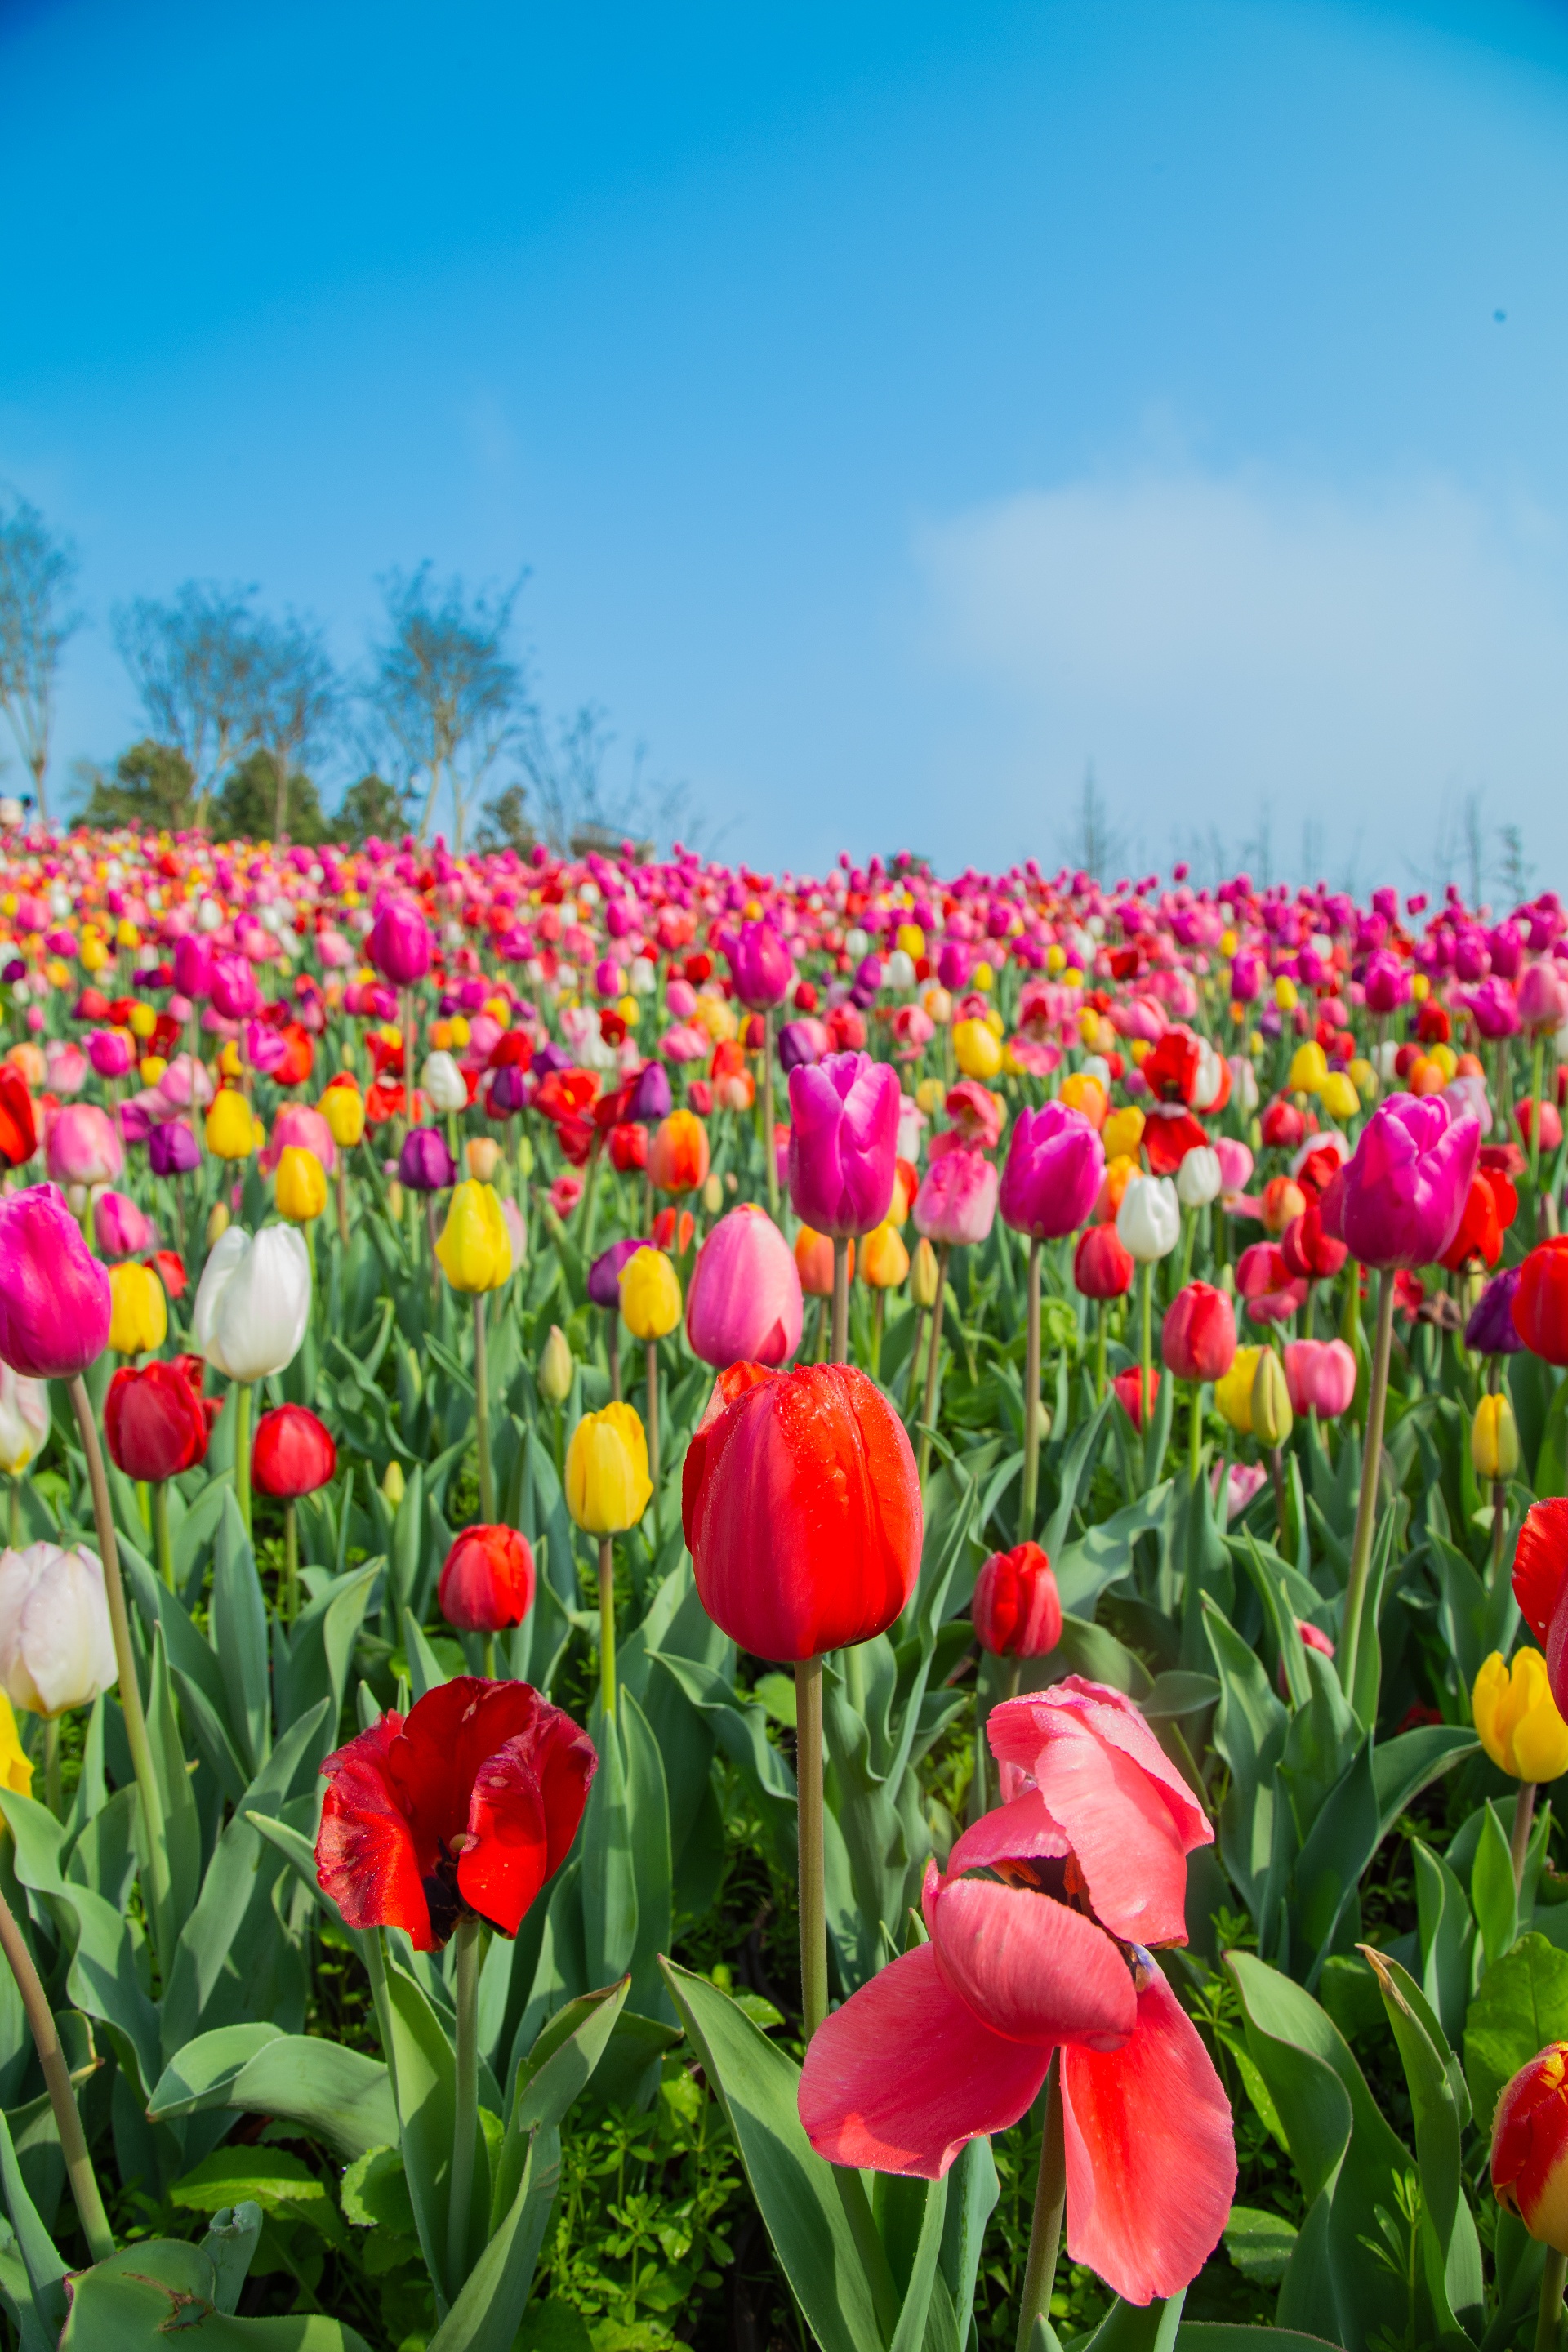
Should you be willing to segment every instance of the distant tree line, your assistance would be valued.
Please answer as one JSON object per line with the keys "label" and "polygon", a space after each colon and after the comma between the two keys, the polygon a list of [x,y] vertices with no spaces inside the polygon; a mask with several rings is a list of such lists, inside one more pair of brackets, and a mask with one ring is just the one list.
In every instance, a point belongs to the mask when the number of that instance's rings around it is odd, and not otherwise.
{"label": "distant tree line", "polygon": [[[612,735],[597,705],[549,725],[535,700],[525,658],[511,648],[514,610],[526,573],[501,589],[468,593],[459,578],[438,582],[429,562],[382,579],[383,620],[357,672],[338,669],[319,623],[290,611],[279,620],[258,608],[256,590],[188,580],[165,600],[142,595],[111,611],[110,631],[141,706],[145,731],[107,767],[83,760],[74,763],[74,813],[89,824],[202,829],[222,837],[356,841],[414,831],[422,842],[447,818],[454,849],[667,836],[679,824],[692,833],[684,790],[648,779],[640,746],[619,780],[611,780]],[[84,617],[75,602],[78,553],[25,498],[0,496],[0,703],[40,814],[46,815],[60,658]],[[356,777],[328,813],[316,779],[324,764]]]}

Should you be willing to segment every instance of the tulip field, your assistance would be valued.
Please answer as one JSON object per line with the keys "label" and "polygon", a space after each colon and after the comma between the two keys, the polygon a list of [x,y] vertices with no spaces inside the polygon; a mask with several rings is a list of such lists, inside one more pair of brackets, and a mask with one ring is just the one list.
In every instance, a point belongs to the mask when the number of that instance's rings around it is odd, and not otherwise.
{"label": "tulip field", "polygon": [[1568,2224],[1568,914],[1553,894],[1502,911],[1411,897],[1012,871],[943,881],[908,856],[781,878],[678,853],[449,855],[407,840],[353,850],[14,830],[0,844],[0,2311],[18,2352],[1462,2352],[1563,2346]]}

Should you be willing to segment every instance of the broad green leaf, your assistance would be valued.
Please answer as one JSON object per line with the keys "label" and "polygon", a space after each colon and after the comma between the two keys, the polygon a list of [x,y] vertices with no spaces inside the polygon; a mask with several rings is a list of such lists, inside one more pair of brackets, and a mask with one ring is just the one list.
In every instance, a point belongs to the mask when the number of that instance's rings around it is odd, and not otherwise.
{"label": "broad green leaf", "polygon": [[25,2345],[27,2352],[38,2347],[52,2352],[66,2315],[65,2263],[37,2212],[25,2186],[6,2118],[0,2111],[0,2189],[24,2268],[29,2300],[20,2304]]}
{"label": "broad green leaf", "polygon": [[1568,2038],[1568,1955],[1559,1951],[1539,1934],[1530,1933],[1487,1969],[1468,2011],[1464,2035],[1465,2067],[1477,2128],[1489,2137],[1499,2093],[1514,2074],[1549,2042]]}
{"label": "broad green leaf", "polygon": [[340,2321],[318,2314],[267,2318],[239,2318],[225,2313],[218,2300],[219,2280],[212,2259],[201,2247],[168,2240],[142,2241],[76,2276],[59,2352],[162,2352],[184,2336],[198,2352],[369,2352],[362,2336]]}
{"label": "broad green leaf", "polygon": [[1327,2339],[1289,2328],[1274,2328],[1262,2324],[1238,2325],[1184,2321],[1176,2333],[1175,2352],[1339,2352]]}
{"label": "broad green leaf", "polygon": [[[638,1892],[624,1737],[618,1719],[606,1721],[600,1716],[594,1726],[599,1759],[580,1834],[582,1904],[586,1965],[590,1983],[605,1984],[630,1972],[638,1940]],[[664,1851],[668,1852],[668,1818],[663,1826]]]}
{"label": "broad green leaf", "polygon": [[1274,1850],[1276,1811],[1282,1801],[1276,1786],[1276,1773],[1289,1718],[1256,1653],[1245,1643],[1218,1607],[1205,1597],[1203,1621],[1221,1686],[1214,1733],[1215,1745],[1229,1769],[1230,1782],[1220,1813],[1219,1838],[1222,1857],[1256,1924],[1262,1925],[1262,1899]]}
{"label": "broad green leaf", "polygon": [[1503,1829],[1496,1806],[1489,1800],[1486,1804],[1470,1878],[1471,1902],[1487,1966],[1501,1958],[1514,1943],[1518,1926],[1518,1910],[1510,1840]]}
{"label": "broad green leaf", "polygon": [[1484,2296],[1480,2249],[1466,2194],[1461,2160],[1461,2132],[1468,2119],[1469,2103],[1460,2073],[1436,2016],[1416,1983],[1397,1962],[1368,1949],[1366,1955],[1377,1976],[1411,2095],[1422,2197],[1422,2242],[1427,2286],[1440,2327],[1447,2334],[1455,2323],[1474,2335],[1481,2319]]}
{"label": "broad green leaf", "polygon": [[252,2147],[230,2146],[216,2149],[174,2185],[169,2193],[173,2204],[211,2215],[243,2200],[257,2203],[264,2212],[309,2224],[333,2240],[340,2236],[339,2215],[324,2183],[302,2160],[279,2148],[259,2145]]}
{"label": "broad green leaf", "polygon": [[521,2176],[513,2201],[501,2223],[481,2250],[452,2307],[429,2344],[428,2352],[510,2352],[531,2286],[538,2254],[558,2185],[560,2159],[558,2133],[539,2130],[531,2137]]}
{"label": "broad green leaf", "polygon": [[1299,2236],[1295,2225],[1271,2211],[1234,2204],[1225,2228],[1225,2246],[1232,2263],[1245,2276],[1258,2284],[1279,2284]]}
{"label": "broad green leaf", "polygon": [[232,1491],[226,1492],[215,1545],[211,1617],[211,1643],[218,1662],[226,1696],[228,1726],[242,1760],[252,1778],[258,1771],[271,1746],[271,1708],[267,1609],[256,1568],[253,1549]]}
{"label": "broad green leaf", "polygon": [[[399,2117],[401,2147],[422,2249],[433,2282],[447,2282],[447,2204],[454,2130],[455,2061],[451,2040],[423,1990],[402,1967],[388,1964],[385,1971],[387,2005],[393,2041],[393,2086]],[[473,2197],[468,2260],[471,2265],[483,2250],[489,2216],[482,2193]],[[488,2177],[488,2158],[477,2120],[474,2179],[481,2185]],[[457,2282],[445,2284],[445,2301],[450,2304]]]}
{"label": "broad green leaf", "polygon": [[1475,1926],[1464,1889],[1446,1861],[1417,1838],[1411,1841],[1415,1870],[1423,1991],[1436,2011],[1451,2046],[1461,2039],[1471,1992],[1475,1942]]}
{"label": "broad green leaf", "polygon": [[154,2121],[221,2107],[287,2119],[324,2142],[346,2161],[397,2137],[397,2116],[385,2066],[363,2053],[320,2038],[285,2035],[260,2024],[221,2029],[188,2042],[165,2069],[148,2107]]}
{"label": "broad green leaf", "polygon": [[637,1934],[629,1963],[636,2007],[639,2011],[662,2007],[668,1999],[658,1969],[658,1958],[672,1943],[672,1828],[665,1769],[658,1745],[641,1706],[628,1691],[616,1713],[626,1756],[632,1863],[636,1899]]}
{"label": "broad green leaf", "polygon": [[345,2168],[339,2192],[344,2219],[354,2226],[381,2229],[399,2236],[413,2237],[417,2231],[400,2152],[393,2146],[370,2148]]}
{"label": "broad green leaf", "polygon": [[260,2207],[251,2200],[243,2200],[234,2208],[222,2208],[213,2216],[199,2250],[213,2263],[215,2276],[214,2300],[219,2313],[234,2314],[258,2242],[264,2219]]}

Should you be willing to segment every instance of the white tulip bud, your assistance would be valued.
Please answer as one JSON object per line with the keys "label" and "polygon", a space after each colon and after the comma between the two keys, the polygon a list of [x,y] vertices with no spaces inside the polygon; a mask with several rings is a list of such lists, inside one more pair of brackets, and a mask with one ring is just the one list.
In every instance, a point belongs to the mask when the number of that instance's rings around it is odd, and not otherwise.
{"label": "white tulip bud", "polygon": [[441,1115],[460,1112],[468,1106],[467,1087],[459,1068],[449,1052],[437,1048],[426,1055],[420,1073],[420,1084],[435,1111]]}
{"label": "white tulip bud", "polygon": [[1180,1206],[1174,1183],[1166,1177],[1133,1176],[1129,1182],[1117,1214],[1117,1233],[1131,1255],[1140,1264],[1151,1264],[1169,1255],[1180,1237]]}
{"label": "white tulip bud", "polygon": [[265,1228],[252,1239],[243,1227],[232,1225],[219,1238],[207,1261],[197,1293],[192,1328],[193,1344],[218,1371],[237,1381],[251,1382],[282,1371],[296,1355],[308,1324],[311,1295],[309,1255],[305,1242],[295,1226],[278,1223]]}
{"label": "white tulip bud", "polygon": [[13,1706],[48,1717],[88,1704],[117,1681],[117,1665],[101,1563],[95,1554],[41,1541],[19,1552],[9,1549],[0,1555],[0,1680]]}
{"label": "white tulip bud", "polygon": [[0,1470],[13,1476],[19,1475],[42,1449],[49,1433],[50,1410],[47,1382],[16,1373],[8,1365],[0,1364]]}
{"label": "white tulip bud", "polygon": [[1222,1174],[1217,1151],[1211,1146],[1194,1146],[1185,1153],[1178,1167],[1175,1182],[1179,1202],[1186,1208],[1196,1209],[1215,1200],[1222,1190]]}

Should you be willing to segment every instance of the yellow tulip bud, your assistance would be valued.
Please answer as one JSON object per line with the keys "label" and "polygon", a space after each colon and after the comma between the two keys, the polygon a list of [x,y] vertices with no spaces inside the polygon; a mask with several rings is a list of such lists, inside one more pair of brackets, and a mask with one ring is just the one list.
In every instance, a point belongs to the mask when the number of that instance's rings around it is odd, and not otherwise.
{"label": "yellow tulip bud", "polygon": [[660,1250],[648,1246],[638,1249],[619,1273],[620,1311],[634,1337],[642,1341],[655,1341],[667,1336],[679,1323],[682,1303],[679,1283],[672,1261]]}
{"label": "yellow tulip bud", "polygon": [[1066,968],[1066,953],[1059,944],[1054,942],[1047,949],[1046,966],[1048,974],[1054,977],[1060,975]]}
{"label": "yellow tulip bud", "polygon": [[128,919],[121,919],[116,927],[115,937],[117,947],[126,950],[133,950],[141,944],[141,936],[136,925]]}
{"label": "yellow tulip bud", "polygon": [[206,1147],[216,1156],[231,1161],[249,1157],[254,1144],[254,1123],[251,1106],[238,1090],[225,1087],[216,1093],[205,1114],[205,1131]]}
{"label": "yellow tulip bud", "polygon": [[1076,965],[1068,965],[1063,971],[1061,975],[1064,984],[1070,987],[1082,986],[1084,976],[1082,970]]}
{"label": "yellow tulip bud", "polygon": [[1477,1477],[1487,1482],[1505,1480],[1514,1475],[1520,1466],[1521,1452],[1518,1427],[1509,1396],[1502,1391],[1483,1394],[1477,1407],[1471,1429],[1472,1456]]}
{"label": "yellow tulip bud", "polygon": [[1293,1417],[1284,1370],[1279,1359],[1271,1348],[1262,1349],[1254,1373],[1250,1405],[1251,1433],[1261,1446],[1271,1449],[1281,1445],[1292,1432]]}
{"label": "yellow tulip bud", "polygon": [[934,1307],[938,1293],[939,1268],[935,1251],[928,1237],[921,1236],[913,1256],[910,1295],[916,1307],[928,1309]]}
{"label": "yellow tulip bud", "polygon": [[1320,1092],[1328,1075],[1327,1056],[1322,1046],[1314,1040],[1307,1040],[1296,1048],[1289,1067],[1288,1085],[1289,1091],[1315,1095]]}
{"label": "yellow tulip bud", "polygon": [[897,929],[895,945],[916,961],[924,956],[926,945],[924,932],[919,925],[911,921],[900,924]]}
{"label": "yellow tulip bud", "polygon": [[1442,1070],[1445,1084],[1451,1082],[1457,1074],[1458,1058],[1451,1045],[1445,1041],[1437,1041],[1429,1048],[1428,1058]]}
{"label": "yellow tulip bud", "polygon": [[1355,1117],[1361,1109],[1361,1100],[1354,1080],[1344,1070],[1330,1070],[1318,1094],[1321,1106],[1330,1118],[1342,1122]]}
{"label": "yellow tulip bud", "polygon": [[492,1187],[469,1178],[459,1183],[453,1192],[443,1230],[435,1252],[450,1286],[460,1292],[486,1293],[505,1282],[512,1271],[512,1250],[499,1199]]}
{"label": "yellow tulip bud", "polygon": [[1127,1106],[1108,1117],[1101,1132],[1107,1160],[1127,1157],[1136,1162],[1145,1124],[1144,1113],[1135,1106]]}
{"label": "yellow tulip bud", "polygon": [[1227,928],[1221,935],[1219,945],[1220,954],[1227,960],[1234,958],[1239,940],[1238,935],[1234,928]]}
{"label": "yellow tulip bud", "polygon": [[706,1213],[716,1216],[723,1207],[723,1190],[721,1179],[717,1172],[710,1171],[701,1188],[701,1204]]}
{"label": "yellow tulip bud", "polygon": [[220,1052],[219,1060],[219,1069],[221,1076],[226,1079],[237,1080],[243,1074],[244,1066],[241,1060],[237,1044],[231,1040],[225,1044]]}
{"label": "yellow tulip bud", "polygon": [[1002,1057],[998,1038],[985,1022],[973,1019],[958,1021],[952,1032],[955,1060],[964,1076],[988,1082],[1000,1073]]}
{"label": "yellow tulip bud", "polygon": [[1252,1434],[1252,1389],[1259,1358],[1264,1351],[1258,1346],[1239,1347],[1229,1370],[1215,1383],[1214,1392],[1215,1405],[1231,1428],[1243,1436]]}
{"label": "yellow tulip bud", "polygon": [[142,1057],[139,1066],[139,1073],[142,1086],[149,1087],[156,1086],[167,1070],[168,1065],[165,1057],[156,1055],[150,1055]]}
{"label": "yellow tulip bud", "polygon": [[304,1146],[286,1146],[279,1156],[275,1181],[275,1197],[279,1214],[297,1224],[308,1223],[320,1216],[326,1205],[328,1187],[325,1170],[315,1153]]}
{"label": "yellow tulip bud", "polygon": [[227,1229],[231,1221],[229,1209],[226,1203],[220,1201],[214,1203],[207,1219],[205,1228],[205,1246],[210,1250]]}
{"label": "yellow tulip bud", "polygon": [[861,1244],[859,1264],[862,1278],[874,1289],[887,1289],[899,1286],[908,1276],[910,1263],[908,1250],[895,1223],[889,1219],[864,1236]]}
{"label": "yellow tulip bud", "polygon": [[31,1792],[34,1767],[22,1748],[10,1700],[5,1694],[0,1692],[0,1787],[27,1797]]}
{"label": "yellow tulip bud", "polygon": [[1374,1098],[1379,1089],[1379,1080],[1373,1065],[1364,1057],[1357,1056],[1349,1065],[1348,1075],[1353,1083],[1362,1100],[1368,1101]]}
{"label": "yellow tulip bud", "polygon": [[994,974],[989,961],[983,960],[976,963],[972,975],[972,983],[974,989],[981,992],[990,992],[994,983]]}
{"label": "yellow tulip bud", "polygon": [[552,1325],[541,1357],[536,1378],[540,1393],[547,1402],[558,1404],[564,1402],[571,1390],[574,1375],[574,1359],[563,1332],[558,1325]]}
{"label": "yellow tulip bud", "polygon": [[1276,978],[1274,988],[1276,1004],[1281,1012],[1293,1012],[1297,1007],[1299,996],[1295,982],[1287,975],[1280,974]]}
{"label": "yellow tulip bud", "polygon": [[334,1084],[327,1088],[318,1107],[327,1122],[335,1144],[341,1149],[352,1149],[360,1141],[365,1127],[365,1106],[357,1086]]}
{"label": "yellow tulip bud", "polygon": [[405,1477],[400,1462],[395,1457],[389,1462],[382,1482],[382,1493],[388,1506],[395,1511],[400,1507],[406,1490]]}
{"label": "yellow tulip bud", "polygon": [[1106,1112],[1111,1099],[1091,1070],[1069,1070],[1061,1084],[1061,1097],[1068,1110],[1080,1110],[1092,1127],[1104,1129]]}
{"label": "yellow tulip bud", "polygon": [[109,1343],[117,1353],[131,1357],[161,1348],[167,1334],[167,1308],[163,1288],[154,1272],[134,1261],[127,1261],[110,1268],[111,1306]]}
{"label": "yellow tulip bud", "polygon": [[916,1090],[917,1107],[929,1118],[938,1117],[943,1109],[946,1090],[942,1081],[934,1077],[927,1077],[921,1081]]}
{"label": "yellow tulip bud", "polygon": [[405,1192],[400,1181],[394,1177],[387,1182],[387,1211],[395,1223],[401,1225],[405,1209]]}
{"label": "yellow tulip bud", "polygon": [[618,1401],[584,1417],[574,1433],[567,1454],[565,1467],[566,1501],[573,1518],[585,1532],[601,1537],[624,1532],[639,1521],[652,1494],[645,1433],[639,1416],[630,1405]]}
{"label": "yellow tulip bud", "polygon": [[1412,1001],[1418,1003],[1426,1002],[1430,992],[1430,981],[1426,973],[1418,971],[1411,975],[1410,982]]}
{"label": "yellow tulip bud", "polygon": [[483,1136],[468,1139],[466,1147],[466,1160],[469,1176],[487,1183],[492,1181],[501,1155],[500,1143],[493,1137]]}
{"label": "yellow tulip bud", "polygon": [[1481,1664],[1471,1696],[1475,1727],[1486,1754],[1500,1769],[1519,1780],[1550,1782],[1568,1769],[1568,1728],[1552,1697],[1546,1661],[1539,1651],[1528,1648],[1517,1653],[1510,1666],[1495,1652]]}
{"label": "yellow tulip bud", "polygon": [[128,1024],[134,1038],[143,1042],[152,1036],[155,1031],[157,1017],[155,1010],[152,1005],[143,1002],[136,1002],[131,1008]]}
{"label": "yellow tulip bud", "polygon": [[84,970],[90,975],[102,971],[110,961],[110,952],[98,936],[90,936],[84,939],[79,953],[79,961]]}

